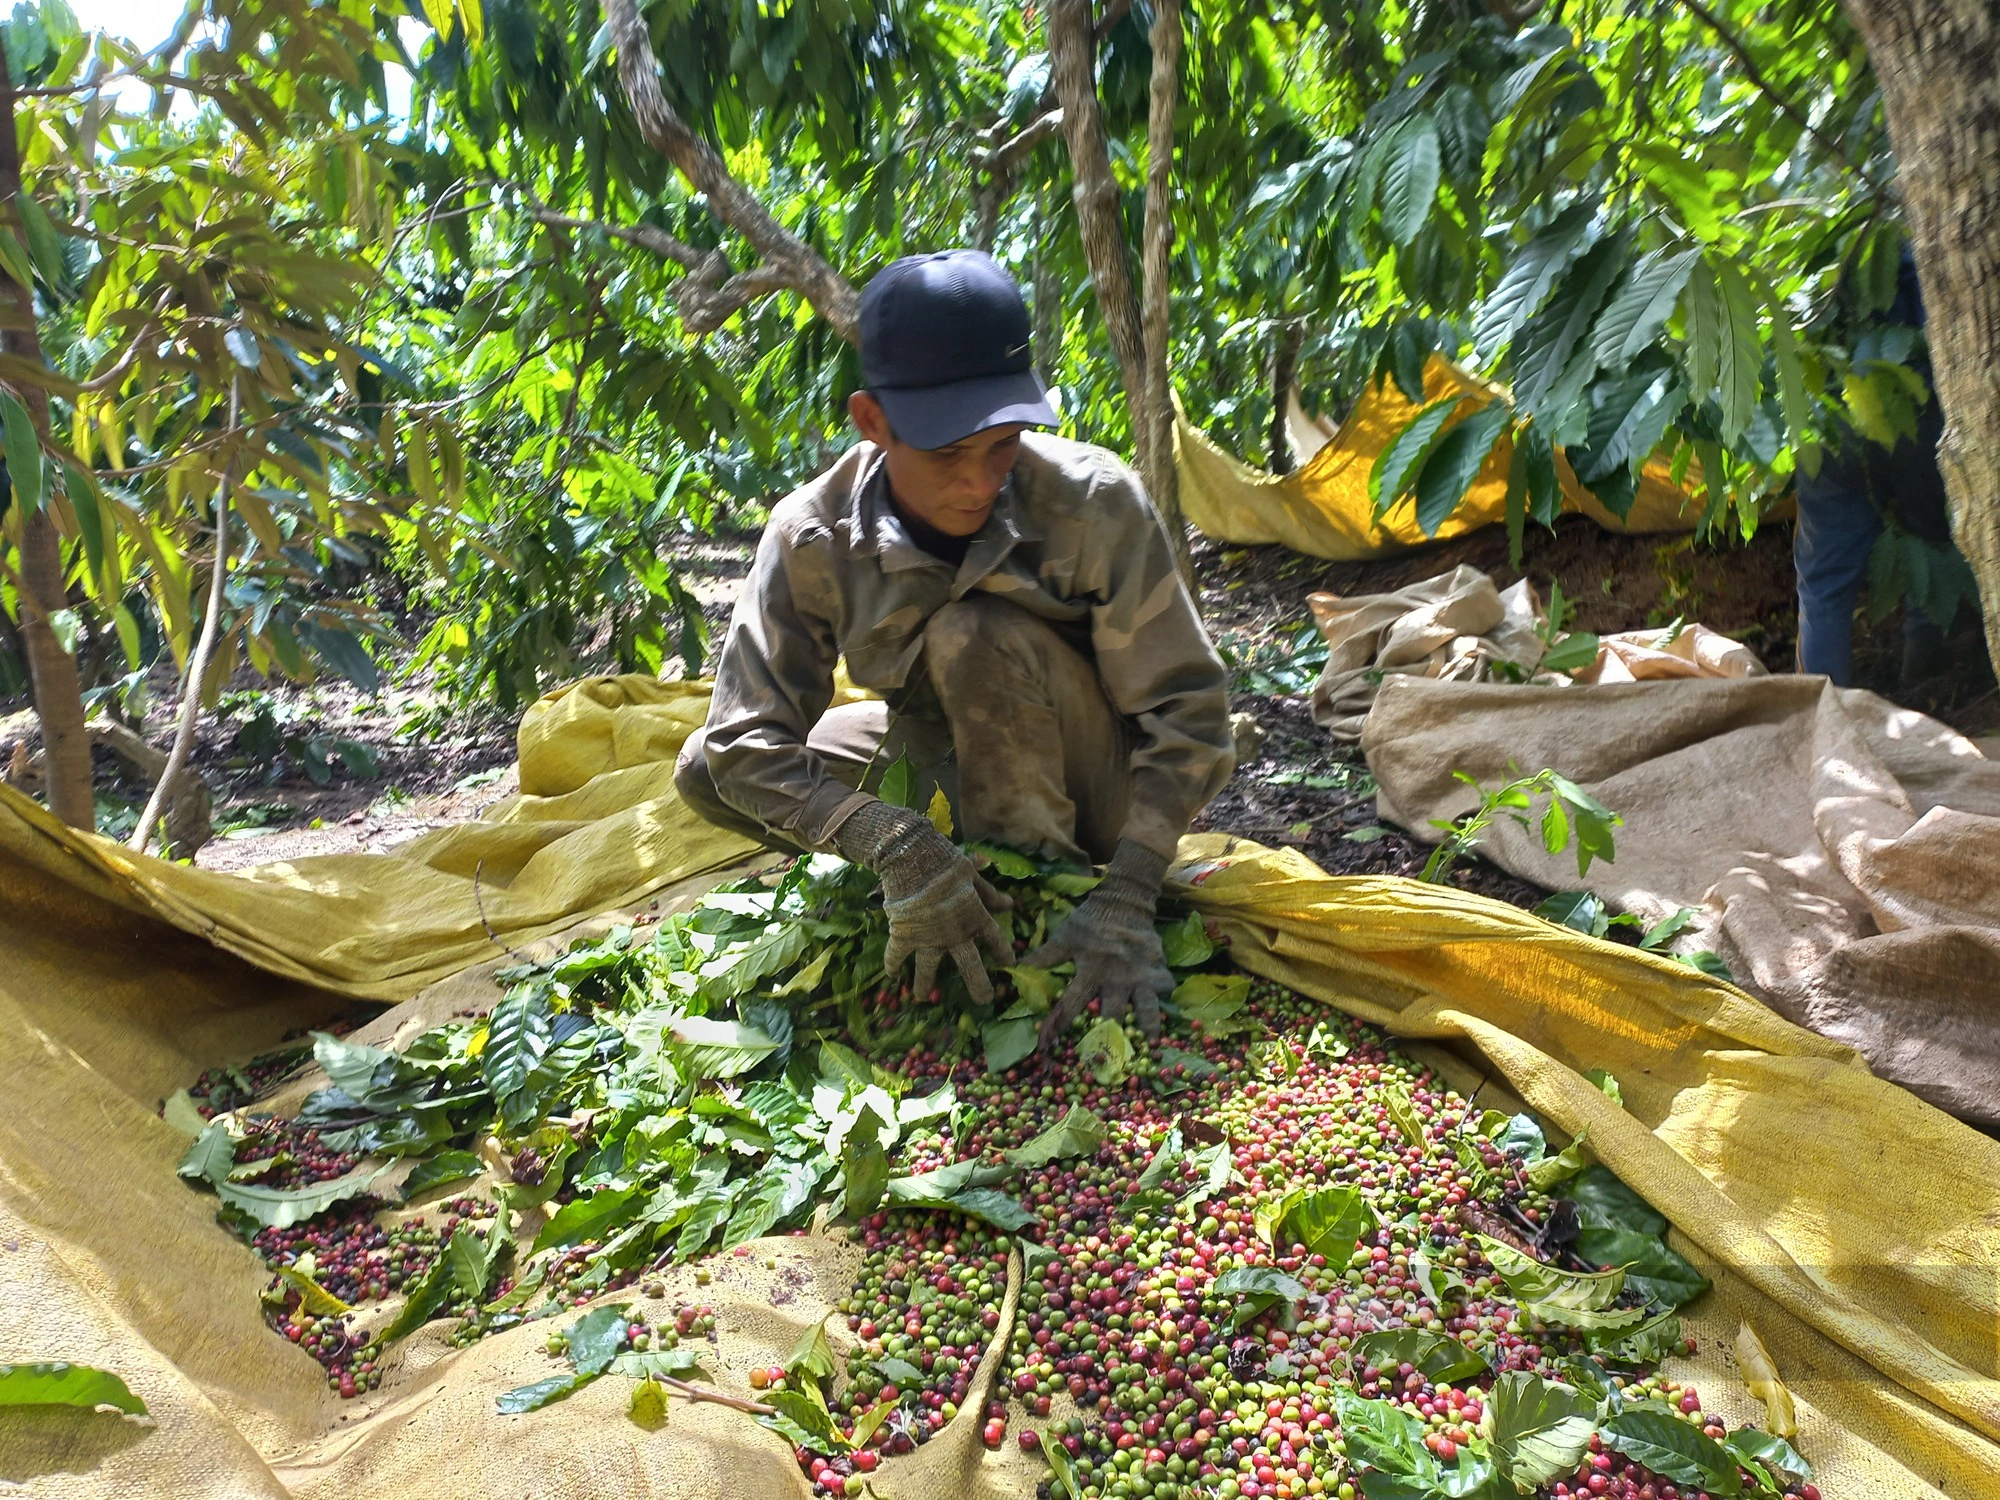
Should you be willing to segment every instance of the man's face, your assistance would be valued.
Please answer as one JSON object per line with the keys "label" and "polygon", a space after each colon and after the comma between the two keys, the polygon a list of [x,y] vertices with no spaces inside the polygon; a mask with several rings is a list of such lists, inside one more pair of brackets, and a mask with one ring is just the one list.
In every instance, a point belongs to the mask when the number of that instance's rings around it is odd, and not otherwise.
{"label": "man's face", "polygon": [[1010,424],[982,430],[944,448],[928,450],[911,447],[897,439],[880,404],[867,392],[856,392],[850,399],[850,414],[860,434],[883,450],[891,488],[896,500],[908,512],[947,535],[968,537],[982,527],[1019,455],[1022,424]]}

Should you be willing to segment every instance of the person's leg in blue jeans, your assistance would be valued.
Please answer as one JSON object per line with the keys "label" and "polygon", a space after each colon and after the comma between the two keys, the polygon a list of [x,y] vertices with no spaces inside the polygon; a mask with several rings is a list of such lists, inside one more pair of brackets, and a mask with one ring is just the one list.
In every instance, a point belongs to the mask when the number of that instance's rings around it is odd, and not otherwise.
{"label": "person's leg in blue jeans", "polygon": [[1799,474],[1794,549],[1798,599],[1798,648],[1800,672],[1828,676],[1837,686],[1853,685],[1853,619],[1858,591],[1865,577],[1871,553],[1883,523],[1868,495],[1857,464],[1842,463],[1829,453],[1817,475]]}

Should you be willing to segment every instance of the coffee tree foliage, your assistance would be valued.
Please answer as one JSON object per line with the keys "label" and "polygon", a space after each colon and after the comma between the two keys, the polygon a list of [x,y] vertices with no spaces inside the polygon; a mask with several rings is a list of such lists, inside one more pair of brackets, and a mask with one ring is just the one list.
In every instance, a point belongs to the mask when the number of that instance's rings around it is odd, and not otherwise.
{"label": "coffee tree foliage", "polygon": [[[646,141],[598,5],[547,0],[196,0],[170,43],[151,53],[78,29],[59,0],[17,6],[4,31],[24,189],[0,245],[0,272],[32,283],[39,356],[11,342],[0,376],[12,484],[0,602],[18,620],[18,545],[35,514],[55,522],[69,588],[61,623],[88,690],[111,693],[162,649],[183,660],[202,613],[219,487],[226,490],[227,617],[211,693],[233,668],[373,680],[394,628],[457,695],[511,706],[574,670],[702,661],[702,616],[663,551],[672,535],[745,519],[845,443],[844,400],[859,378],[853,347]],[[1554,519],[1559,457],[1615,513],[1656,450],[1706,503],[1705,527],[1742,533],[1846,429],[1893,440],[1929,398],[1915,338],[1871,326],[1892,295],[1903,238],[1887,135],[1866,56],[1834,0],[1550,4],[1524,16],[1498,0],[1379,5],[1188,5],[1176,133],[1173,371],[1188,416],[1255,458],[1272,411],[1269,352],[1282,327],[1304,330],[1303,385],[1336,412],[1377,379],[1420,399],[1434,353],[1495,379],[1510,396],[1482,414],[1423,408],[1379,472],[1381,506],[1408,504],[1435,530],[1495,445],[1511,440],[1510,523]],[[1040,9],[895,0],[660,0],[641,6],[667,102],[779,224],[856,286],[895,255],[985,240],[1031,290],[1039,357],[1074,434],[1130,450],[1132,433],[1076,228],[1064,137],[1044,127],[998,168],[994,157],[1054,105]],[[1128,226],[1143,215],[1152,10],[1144,0],[1098,6],[1097,82]],[[36,443],[19,420],[46,394],[50,424]],[[1925,571],[1931,587],[1957,588],[1950,558]]]}
{"label": "coffee tree foliage", "polygon": [[[1424,362],[1435,350],[1505,384],[1509,402],[1449,427],[1451,401],[1422,409],[1377,470],[1379,508],[1410,498],[1427,533],[1451,513],[1486,455],[1511,433],[1509,524],[1553,519],[1559,499],[1555,451],[1613,514],[1630,509],[1640,468],[1658,450],[1678,480],[1706,499],[1703,527],[1753,530],[1765,507],[1850,428],[1883,443],[1911,433],[1928,394],[1911,334],[1870,327],[1894,298],[1903,243],[1885,125],[1864,52],[1835,4],[1801,0],[1770,6],[1583,6],[1548,24],[1424,11],[1340,45],[1368,52],[1371,69],[1343,74],[1318,107],[1328,124],[1310,150],[1263,178],[1242,210],[1237,269],[1245,302],[1282,303],[1327,331],[1324,370],[1341,389],[1388,377],[1421,406]],[[1937,569],[1941,588],[1969,589],[1969,575]]]}
{"label": "coffee tree foliage", "polygon": [[[261,35],[219,19],[197,37],[189,26],[150,58],[106,35],[85,35],[57,0],[40,8],[18,6],[4,28],[21,186],[0,239],[0,272],[33,292],[33,326],[9,328],[1,397],[8,473],[6,612],[16,615],[22,528],[52,517],[63,536],[70,587],[62,634],[88,656],[99,682],[164,645],[184,658],[201,613],[196,574],[206,570],[215,490],[226,474],[232,483],[231,632],[216,675],[243,659],[261,670],[303,672],[312,658],[361,674],[373,671],[360,641],[377,628],[372,610],[350,586],[370,559],[362,540],[383,528],[383,499],[342,477],[346,459],[372,440],[388,378],[381,358],[354,334],[378,278],[368,255],[396,232],[387,127],[360,107],[381,81],[365,6],[274,8]],[[47,405],[46,432],[28,419]]]}

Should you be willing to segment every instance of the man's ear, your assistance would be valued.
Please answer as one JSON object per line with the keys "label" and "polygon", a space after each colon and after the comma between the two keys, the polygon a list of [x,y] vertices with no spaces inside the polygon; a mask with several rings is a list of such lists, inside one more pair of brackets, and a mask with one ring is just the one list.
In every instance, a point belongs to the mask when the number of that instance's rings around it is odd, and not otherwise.
{"label": "man's ear", "polygon": [[879,448],[887,448],[893,441],[893,432],[886,413],[877,399],[869,392],[862,390],[851,394],[848,401],[848,409],[851,420],[862,437]]}

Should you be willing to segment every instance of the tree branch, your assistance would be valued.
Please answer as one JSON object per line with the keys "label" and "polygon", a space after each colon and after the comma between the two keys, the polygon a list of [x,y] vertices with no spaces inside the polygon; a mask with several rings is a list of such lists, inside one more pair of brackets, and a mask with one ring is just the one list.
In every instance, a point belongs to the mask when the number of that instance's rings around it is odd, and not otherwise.
{"label": "tree branch", "polygon": [[1541,6],[1541,0],[1531,0],[1525,4],[1517,6],[1506,0],[1481,0],[1483,8],[1491,15],[1502,22],[1510,31],[1517,31],[1538,12]]}
{"label": "tree branch", "polygon": [[[1061,126],[1061,112],[1052,72],[1051,81],[1037,101],[1035,117],[1014,136],[1004,140],[996,140],[987,153],[973,160],[972,166],[976,172],[989,173],[1011,168],[1022,154],[1031,150]],[[1111,0],[1093,24],[1093,52],[1102,45],[1110,32],[1131,9],[1132,0]],[[1000,128],[996,125],[992,134],[997,135]]]}
{"label": "tree branch", "polygon": [[[988,134],[989,149],[969,163],[975,175],[985,179],[978,190],[974,243],[981,249],[990,250],[997,231],[998,214],[1014,190],[1014,172],[1022,159],[1062,126],[1062,117],[1052,73],[1051,80],[1036,104],[1036,115],[1013,137],[1000,138],[1004,122],[996,123]],[[1110,0],[1092,29],[1092,56],[1131,7],[1132,0]]]}
{"label": "tree branch", "polygon": [[114,388],[122,382],[137,360],[145,343],[159,332],[159,325],[150,319],[130,341],[117,361],[99,374],[77,384],[76,394],[97,393]]}
{"label": "tree branch", "polygon": [[668,1376],[656,1377],[667,1389],[691,1402],[707,1402],[723,1405],[738,1411],[754,1415],[771,1414],[777,1410],[771,1405],[696,1385]]}
{"label": "tree branch", "polygon": [[787,271],[767,264],[736,274],[721,249],[701,250],[656,227],[644,224],[628,226],[576,217],[537,206],[531,212],[537,221],[554,227],[598,231],[683,265],[689,274],[668,288],[686,327],[695,335],[714,332],[734,313],[773,293],[796,288],[795,281]]}
{"label": "tree branch", "polygon": [[[150,840],[154,825],[177,790],[175,786],[187,767],[192,752],[206,677],[220,633],[221,618],[225,608],[228,571],[228,518],[231,484],[231,465],[226,463],[217,484],[214,502],[214,551],[207,613],[183,681],[179,720],[166,762],[130,837],[128,848],[143,854]],[[231,377],[227,425],[235,427],[239,414],[240,380]]]}
{"label": "tree branch", "polygon": [[1000,142],[971,162],[973,170],[983,174],[994,174],[1011,170],[1021,158],[1058,131],[1062,125],[1062,112],[1059,106],[1047,110],[1010,138]]}
{"label": "tree branch", "polygon": [[603,11],[616,51],[619,80],[642,137],[675,165],[690,186],[705,197],[710,212],[749,241],[764,264],[758,271],[777,279],[779,285],[798,291],[849,343],[858,341],[859,292],[815,249],[785,228],[729,170],[722,157],[687,125],[666,99],[660,83],[658,64],[635,0],[602,0]]}
{"label": "tree branch", "polygon": [[1683,0],[1689,10],[1705,23],[1737,60],[1749,80],[1785,118],[1791,121],[1831,159],[1850,170],[1879,195],[1885,191],[1884,185],[1876,181],[1861,164],[1854,161],[1840,144],[1824,135],[1803,111],[1778,89],[1764,73],[1744,43],[1718,14],[1700,0]]}
{"label": "tree branch", "polygon": [[993,145],[987,152],[974,158],[970,164],[975,176],[982,179],[977,190],[974,242],[978,248],[990,251],[996,235],[1000,211],[1014,191],[1016,169],[1026,156],[1061,128],[1063,116],[1060,107],[1046,111],[1012,137]]}
{"label": "tree branch", "polygon": [[96,76],[69,85],[28,87],[14,90],[15,99],[67,98],[86,93],[101,93],[128,80],[137,79],[143,82],[147,76],[134,71],[121,69]]}

